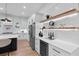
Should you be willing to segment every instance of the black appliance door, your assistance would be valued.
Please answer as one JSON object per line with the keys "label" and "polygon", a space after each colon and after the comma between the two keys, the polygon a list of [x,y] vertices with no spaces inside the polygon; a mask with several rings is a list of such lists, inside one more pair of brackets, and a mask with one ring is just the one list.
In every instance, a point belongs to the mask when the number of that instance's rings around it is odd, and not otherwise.
{"label": "black appliance door", "polygon": [[44,42],[45,41],[40,40],[40,55],[43,56],[48,56],[48,43]]}

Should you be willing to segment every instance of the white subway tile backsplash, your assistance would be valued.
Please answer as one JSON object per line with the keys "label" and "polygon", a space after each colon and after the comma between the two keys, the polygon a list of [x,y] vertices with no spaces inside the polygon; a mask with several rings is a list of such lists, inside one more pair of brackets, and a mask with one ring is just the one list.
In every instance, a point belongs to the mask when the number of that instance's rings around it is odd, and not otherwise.
{"label": "white subway tile backsplash", "polygon": [[79,31],[72,30],[70,31],[58,30],[49,29],[45,29],[43,32],[44,36],[47,37],[48,37],[48,33],[50,32],[54,32],[55,38],[58,39],[71,42],[79,45]]}

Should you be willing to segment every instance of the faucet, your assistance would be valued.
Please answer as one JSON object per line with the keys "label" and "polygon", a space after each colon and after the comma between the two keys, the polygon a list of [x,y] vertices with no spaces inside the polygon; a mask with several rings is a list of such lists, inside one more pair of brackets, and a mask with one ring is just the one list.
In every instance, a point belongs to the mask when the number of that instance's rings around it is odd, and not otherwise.
{"label": "faucet", "polygon": [[55,38],[54,33],[55,32],[51,32],[49,33],[48,34],[48,38],[52,40],[54,40],[54,36]]}

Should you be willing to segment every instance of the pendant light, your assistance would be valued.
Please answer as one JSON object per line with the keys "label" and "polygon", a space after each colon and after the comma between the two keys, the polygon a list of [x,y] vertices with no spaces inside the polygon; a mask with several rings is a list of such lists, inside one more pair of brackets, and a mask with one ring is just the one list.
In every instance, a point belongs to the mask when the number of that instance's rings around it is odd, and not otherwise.
{"label": "pendant light", "polygon": [[12,21],[8,19],[7,16],[7,3],[5,3],[5,18],[0,20],[3,21],[10,22]]}
{"label": "pendant light", "polygon": [[7,3],[5,3],[5,18],[7,18]]}
{"label": "pendant light", "polygon": [[11,22],[12,21],[8,19],[7,16],[7,3],[5,3],[5,20],[7,20],[7,22]]}

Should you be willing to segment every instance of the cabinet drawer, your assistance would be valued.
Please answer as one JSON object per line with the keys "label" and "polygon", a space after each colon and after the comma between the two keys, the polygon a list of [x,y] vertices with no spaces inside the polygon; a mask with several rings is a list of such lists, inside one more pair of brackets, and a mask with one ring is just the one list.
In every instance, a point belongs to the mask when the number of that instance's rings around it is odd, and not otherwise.
{"label": "cabinet drawer", "polygon": [[50,47],[49,50],[49,55],[52,56],[60,56],[62,54],[55,49]]}
{"label": "cabinet drawer", "polygon": [[50,45],[50,52],[54,53],[59,56],[59,55],[63,56],[67,56],[71,54],[69,53],[68,52],[57,47],[53,45]]}
{"label": "cabinet drawer", "polygon": [[51,51],[50,53],[49,51],[49,56],[60,56],[62,55],[55,52],[56,51]]}

